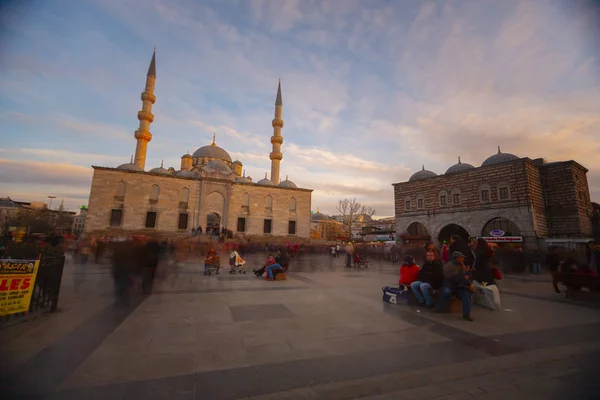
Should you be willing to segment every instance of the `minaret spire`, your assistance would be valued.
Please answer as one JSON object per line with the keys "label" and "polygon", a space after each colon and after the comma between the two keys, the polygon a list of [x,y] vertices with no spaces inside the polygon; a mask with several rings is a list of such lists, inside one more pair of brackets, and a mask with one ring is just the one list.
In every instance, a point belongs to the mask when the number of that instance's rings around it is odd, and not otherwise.
{"label": "minaret spire", "polygon": [[270,153],[271,165],[271,180],[276,186],[280,181],[280,163],[283,156],[281,152],[281,145],[283,142],[283,138],[281,134],[281,130],[284,124],[282,117],[282,105],[281,84],[279,78],[275,106],[274,118],[272,121],[272,125],[274,130],[273,135],[271,138],[272,148],[272,152]]}
{"label": "minaret spire", "polygon": [[154,89],[156,77],[156,69],[155,52],[156,48],[155,47],[149,67],[146,79],[145,91],[141,93],[142,106],[142,110],[138,112],[139,127],[135,132],[135,136],[137,143],[134,163],[143,170],[145,166],[147,148],[148,142],[152,139],[152,135],[149,129],[154,117],[152,113],[152,106],[156,100],[154,93]]}

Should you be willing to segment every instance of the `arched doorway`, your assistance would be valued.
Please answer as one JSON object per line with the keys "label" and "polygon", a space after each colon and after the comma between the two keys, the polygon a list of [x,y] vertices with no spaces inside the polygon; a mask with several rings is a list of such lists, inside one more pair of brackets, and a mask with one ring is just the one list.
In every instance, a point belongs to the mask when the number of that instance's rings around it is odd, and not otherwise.
{"label": "arched doorway", "polygon": [[462,237],[466,241],[468,241],[470,236],[467,230],[461,226],[456,224],[448,224],[441,229],[437,239],[442,243],[449,243],[450,237],[453,235],[458,235]]}
{"label": "arched doorway", "polygon": [[407,232],[409,236],[417,236],[425,239],[429,239],[430,235],[427,229],[422,223],[418,222],[413,222],[408,226],[407,231]]}
{"label": "arched doorway", "polygon": [[492,219],[485,224],[482,230],[481,235],[486,237],[491,235],[490,231],[496,230],[500,230],[504,232],[504,236],[521,236],[520,230],[516,224],[510,220],[502,217],[498,217]]}

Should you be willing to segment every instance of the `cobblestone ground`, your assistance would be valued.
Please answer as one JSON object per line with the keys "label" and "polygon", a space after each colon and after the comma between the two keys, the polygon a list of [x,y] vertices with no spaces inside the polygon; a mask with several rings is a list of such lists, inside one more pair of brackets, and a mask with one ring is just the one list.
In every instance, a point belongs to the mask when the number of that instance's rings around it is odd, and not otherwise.
{"label": "cobblestone ground", "polygon": [[[59,314],[45,315],[2,329],[0,339],[1,398],[96,399],[420,399],[437,398],[466,399],[480,397],[487,399],[589,399],[600,394],[600,310],[585,304],[572,303],[553,294],[547,277],[509,276],[500,283],[503,311],[492,311],[475,306],[473,312],[474,322],[463,321],[458,314],[433,314],[415,307],[388,304],[381,302],[381,286],[396,284],[398,266],[384,261],[372,261],[369,270],[345,269],[343,257],[306,256],[293,262],[287,281],[268,282],[250,275],[203,276],[201,264],[164,265],[152,296],[133,296],[125,307],[114,303],[109,265],[66,265]],[[263,255],[248,256],[250,267],[260,265]]]}

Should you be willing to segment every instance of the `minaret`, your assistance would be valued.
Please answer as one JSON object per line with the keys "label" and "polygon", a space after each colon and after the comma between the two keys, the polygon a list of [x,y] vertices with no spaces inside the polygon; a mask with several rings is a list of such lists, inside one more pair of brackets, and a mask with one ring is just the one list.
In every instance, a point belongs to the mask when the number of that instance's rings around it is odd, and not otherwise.
{"label": "minaret", "polygon": [[273,135],[271,138],[272,148],[272,152],[270,153],[271,165],[271,180],[276,186],[279,182],[280,168],[280,163],[283,156],[280,150],[283,139],[281,135],[281,130],[284,124],[282,117],[282,106],[281,85],[279,80],[275,106],[274,118],[272,124],[274,130]]}
{"label": "minaret", "polygon": [[145,165],[148,142],[152,139],[152,135],[149,129],[154,117],[152,113],[152,106],[155,102],[156,98],[154,94],[154,89],[156,76],[155,65],[155,48],[153,54],[146,78],[146,83],[144,92],[141,93],[142,106],[142,110],[138,112],[139,127],[134,136],[137,141],[134,163],[143,170]]}

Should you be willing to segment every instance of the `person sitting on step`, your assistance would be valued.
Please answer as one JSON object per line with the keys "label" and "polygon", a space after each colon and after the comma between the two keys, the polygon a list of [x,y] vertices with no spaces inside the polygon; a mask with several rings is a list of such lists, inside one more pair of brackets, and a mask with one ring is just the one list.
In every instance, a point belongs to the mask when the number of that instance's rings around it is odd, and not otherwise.
{"label": "person sitting on step", "polygon": [[407,290],[410,285],[417,280],[418,275],[419,277],[420,270],[419,266],[414,263],[414,259],[412,255],[407,255],[404,260],[404,264],[400,268],[399,287],[402,289]]}
{"label": "person sitting on step", "polygon": [[271,264],[276,264],[276,261],[272,254],[269,253],[266,261],[264,266],[262,268],[258,269],[253,269],[253,271],[257,277],[261,277],[264,273],[268,266],[273,265]]}
{"label": "person sitting on step", "polygon": [[465,256],[462,252],[456,251],[452,253],[452,260],[445,265],[443,272],[444,277],[443,284],[438,301],[437,306],[434,312],[442,312],[452,294],[458,296],[461,301],[463,318],[468,321],[474,321],[470,315],[471,307],[470,295],[474,292],[474,287],[468,278],[466,269],[464,265]]}
{"label": "person sitting on step", "polygon": [[432,308],[434,304],[430,292],[433,289],[439,289],[443,283],[443,267],[441,261],[438,259],[433,251],[428,251],[426,254],[426,261],[421,268],[417,280],[413,282],[410,286],[420,306],[426,305],[428,308]]}

